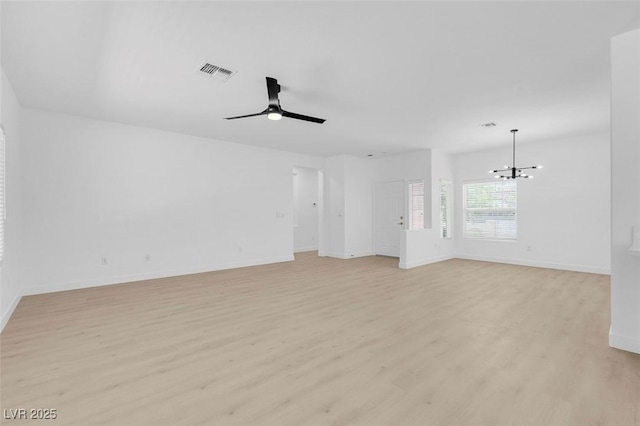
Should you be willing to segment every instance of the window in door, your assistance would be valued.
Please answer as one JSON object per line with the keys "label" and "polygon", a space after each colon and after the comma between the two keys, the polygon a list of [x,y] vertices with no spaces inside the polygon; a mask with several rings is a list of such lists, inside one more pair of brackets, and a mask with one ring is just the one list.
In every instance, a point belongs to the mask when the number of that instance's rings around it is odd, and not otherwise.
{"label": "window in door", "polygon": [[409,182],[409,229],[416,230],[424,229],[424,181],[418,181],[414,182]]}

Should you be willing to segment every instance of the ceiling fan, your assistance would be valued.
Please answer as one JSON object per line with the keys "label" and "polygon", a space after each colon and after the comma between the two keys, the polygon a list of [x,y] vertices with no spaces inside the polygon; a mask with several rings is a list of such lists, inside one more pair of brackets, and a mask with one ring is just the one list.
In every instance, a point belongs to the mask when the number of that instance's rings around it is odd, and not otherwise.
{"label": "ceiling fan", "polygon": [[286,111],[281,108],[278,95],[281,89],[275,78],[266,77],[266,81],[269,101],[269,105],[263,112],[239,116],[229,117],[225,118],[228,120],[264,115],[265,115],[272,120],[279,120],[284,117],[307,121],[322,124],[326,119],[322,119]]}

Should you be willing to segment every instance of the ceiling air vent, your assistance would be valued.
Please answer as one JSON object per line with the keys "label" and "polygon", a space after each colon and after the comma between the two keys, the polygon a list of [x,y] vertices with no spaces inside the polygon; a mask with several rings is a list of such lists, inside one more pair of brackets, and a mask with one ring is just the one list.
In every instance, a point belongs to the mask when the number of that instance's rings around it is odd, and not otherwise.
{"label": "ceiling air vent", "polygon": [[231,78],[236,72],[220,66],[208,62],[204,62],[199,68],[200,73],[204,75],[220,81],[225,82]]}

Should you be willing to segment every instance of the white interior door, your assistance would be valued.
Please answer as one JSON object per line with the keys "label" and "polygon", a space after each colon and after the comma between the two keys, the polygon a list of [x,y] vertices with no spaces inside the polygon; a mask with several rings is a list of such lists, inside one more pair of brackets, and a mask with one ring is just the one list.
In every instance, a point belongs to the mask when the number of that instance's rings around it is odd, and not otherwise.
{"label": "white interior door", "polygon": [[404,203],[405,194],[403,181],[393,182],[377,183],[375,186],[375,254],[397,257],[399,257],[399,248],[400,230],[404,229],[405,220]]}

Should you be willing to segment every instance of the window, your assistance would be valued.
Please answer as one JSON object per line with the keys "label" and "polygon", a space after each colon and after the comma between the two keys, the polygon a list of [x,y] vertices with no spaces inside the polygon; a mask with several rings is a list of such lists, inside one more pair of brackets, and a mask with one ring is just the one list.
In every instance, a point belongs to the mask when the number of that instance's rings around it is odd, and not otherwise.
{"label": "window", "polygon": [[447,181],[440,181],[440,234],[441,238],[451,238],[452,236],[452,184]]}
{"label": "window", "polygon": [[410,204],[409,209],[410,213],[409,217],[410,221],[409,224],[409,229],[414,230],[424,229],[424,182],[420,181],[421,182],[415,182],[409,183],[409,196]]}
{"label": "window", "polygon": [[3,131],[0,127],[0,264],[4,258],[4,244],[5,236],[4,238],[5,226],[5,158],[5,136]]}
{"label": "window", "polygon": [[516,219],[517,189],[515,180],[506,180],[508,181],[470,183],[464,184],[464,234],[464,238],[481,239],[515,240],[517,236],[517,223]]}

